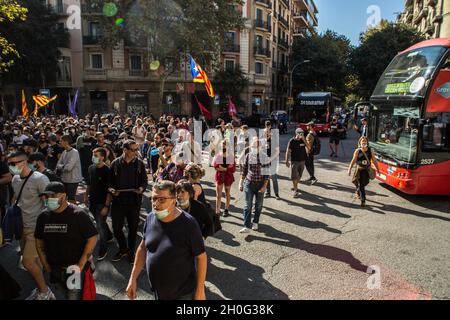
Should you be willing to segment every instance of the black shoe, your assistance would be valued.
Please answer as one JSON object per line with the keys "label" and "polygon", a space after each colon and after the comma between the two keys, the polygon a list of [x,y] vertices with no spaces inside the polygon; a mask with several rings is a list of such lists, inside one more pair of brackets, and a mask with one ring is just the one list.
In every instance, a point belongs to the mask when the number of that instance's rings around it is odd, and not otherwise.
{"label": "black shoe", "polygon": [[312,178],[310,181],[311,185],[313,185],[319,181],[315,178]]}
{"label": "black shoe", "polygon": [[97,256],[97,261],[101,261],[105,259],[107,255],[107,250],[103,250],[105,251],[100,251],[98,257]]}
{"label": "black shoe", "polygon": [[229,217],[230,216],[229,213],[228,209],[225,209],[223,212],[223,217]]}
{"label": "black shoe", "polygon": [[112,259],[113,262],[117,262],[121,260],[126,256],[128,255],[128,252],[120,251],[119,250],[116,254]]}
{"label": "black shoe", "polygon": [[276,193],[275,198],[276,196],[276,200],[280,200],[281,198],[278,193],[277,195]]}
{"label": "black shoe", "polygon": [[335,154],[333,151],[330,155],[330,158],[332,158]]}
{"label": "black shoe", "polygon": [[271,196],[271,194],[270,193],[266,193],[264,197],[266,198],[270,198]]}

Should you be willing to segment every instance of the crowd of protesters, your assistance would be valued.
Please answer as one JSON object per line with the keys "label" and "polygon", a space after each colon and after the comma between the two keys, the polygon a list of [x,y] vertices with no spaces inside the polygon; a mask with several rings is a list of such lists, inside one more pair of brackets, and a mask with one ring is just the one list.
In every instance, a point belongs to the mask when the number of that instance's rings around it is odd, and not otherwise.
{"label": "crowd of protesters", "polygon": [[[32,300],[54,300],[55,296],[52,290],[59,290],[69,299],[82,299],[83,288],[68,288],[66,282],[74,265],[83,279],[87,271],[92,270],[94,249],[96,261],[107,259],[110,244],[116,242],[118,249],[110,258],[114,263],[126,258],[133,266],[126,293],[132,299],[136,297],[138,276],[145,265],[155,299],[205,299],[204,284],[207,270],[205,240],[221,229],[220,218],[229,216],[231,201],[231,188],[235,180],[235,173],[240,170],[239,191],[244,192],[243,225],[241,233],[257,231],[265,197],[271,197],[271,187],[276,198],[280,199],[277,173],[280,150],[278,138],[272,131],[272,124],[268,122],[262,135],[253,134],[247,126],[241,126],[236,120],[228,124],[219,119],[216,127],[208,128],[205,121],[196,122],[192,119],[163,116],[158,119],[152,117],[88,116],[78,119],[62,116],[54,116],[34,119],[22,118],[0,122],[0,189],[1,219],[3,227],[1,246],[8,245],[15,239],[20,239],[21,263],[33,278],[36,288],[27,299]],[[317,182],[314,173],[314,157],[317,139],[312,122],[306,134],[299,128],[287,146],[286,164],[291,170],[294,198],[301,196],[298,188],[305,166],[309,173],[311,185]],[[216,187],[215,208],[207,201],[202,183],[207,165],[215,170],[214,182]],[[138,236],[144,193],[151,200],[152,210],[146,217],[140,243]],[[362,171],[358,175],[358,196],[365,202],[366,175]],[[354,162],[366,160],[356,152]],[[48,273],[52,286],[47,285],[44,273]],[[373,158],[364,144],[363,151]]]}

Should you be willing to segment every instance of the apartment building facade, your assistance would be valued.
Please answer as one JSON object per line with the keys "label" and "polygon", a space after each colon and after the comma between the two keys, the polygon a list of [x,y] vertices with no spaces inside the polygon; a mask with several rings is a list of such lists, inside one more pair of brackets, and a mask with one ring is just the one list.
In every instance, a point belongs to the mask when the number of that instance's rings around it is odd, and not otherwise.
{"label": "apartment building facade", "polygon": [[299,36],[304,36],[309,33],[314,33],[318,24],[317,17],[318,10],[313,0],[245,0],[242,9],[243,18],[247,21],[244,29],[239,31],[229,31],[228,36],[236,42],[230,47],[234,50],[224,50],[222,57],[222,68],[233,68],[239,64],[249,80],[249,87],[242,95],[242,100],[246,102],[247,110],[240,110],[248,114],[255,113],[269,113],[275,110],[285,110],[288,96],[291,65],[291,50],[294,37]]}
{"label": "apartment building facade", "polygon": [[405,7],[404,12],[397,16],[397,20],[398,22],[407,24],[413,26],[426,36],[428,38],[441,38],[450,37],[450,0],[405,0]]}

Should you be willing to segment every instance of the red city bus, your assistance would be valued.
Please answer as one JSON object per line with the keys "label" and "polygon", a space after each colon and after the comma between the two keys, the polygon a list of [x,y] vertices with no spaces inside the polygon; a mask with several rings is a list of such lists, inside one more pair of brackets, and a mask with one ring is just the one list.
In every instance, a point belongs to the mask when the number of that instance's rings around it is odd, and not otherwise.
{"label": "red city bus", "polygon": [[424,41],[413,46],[397,55],[386,69],[379,81],[370,100],[372,104],[369,119],[369,140],[379,162],[380,172],[377,178],[381,181],[396,188],[401,191],[408,194],[450,195],[450,38],[443,38]]}
{"label": "red city bus", "polygon": [[315,129],[317,133],[330,133],[330,123],[335,110],[336,104],[340,102],[340,99],[330,92],[302,92],[297,97],[295,106],[293,108],[293,120],[299,124],[299,127],[306,131],[306,124],[312,121],[315,123]]}

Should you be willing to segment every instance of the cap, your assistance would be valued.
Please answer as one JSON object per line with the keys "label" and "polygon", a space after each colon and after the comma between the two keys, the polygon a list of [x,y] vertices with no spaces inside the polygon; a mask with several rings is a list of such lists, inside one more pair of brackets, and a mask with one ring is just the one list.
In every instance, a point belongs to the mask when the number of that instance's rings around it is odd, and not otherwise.
{"label": "cap", "polygon": [[296,134],[297,135],[305,133],[304,132],[304,130],[300,128],[297,128],[295,132]]}
{"label": "cap", "polygon": [[28,159],[29,162],[38,161],[45,161],[45,156],[44,154],[40,152],[36,152],[36,153],[31,154]]}
{"label": "cap", "polygon": [[308,126],[313,126],[316,124],[312,121],[306,124]]}
{"label": "cap", "polygon": [[59,193],[66,193],[65,185],[60,182],[50,182],[46,187],[43,193],[38,196],[40,196],[51,195]]}

